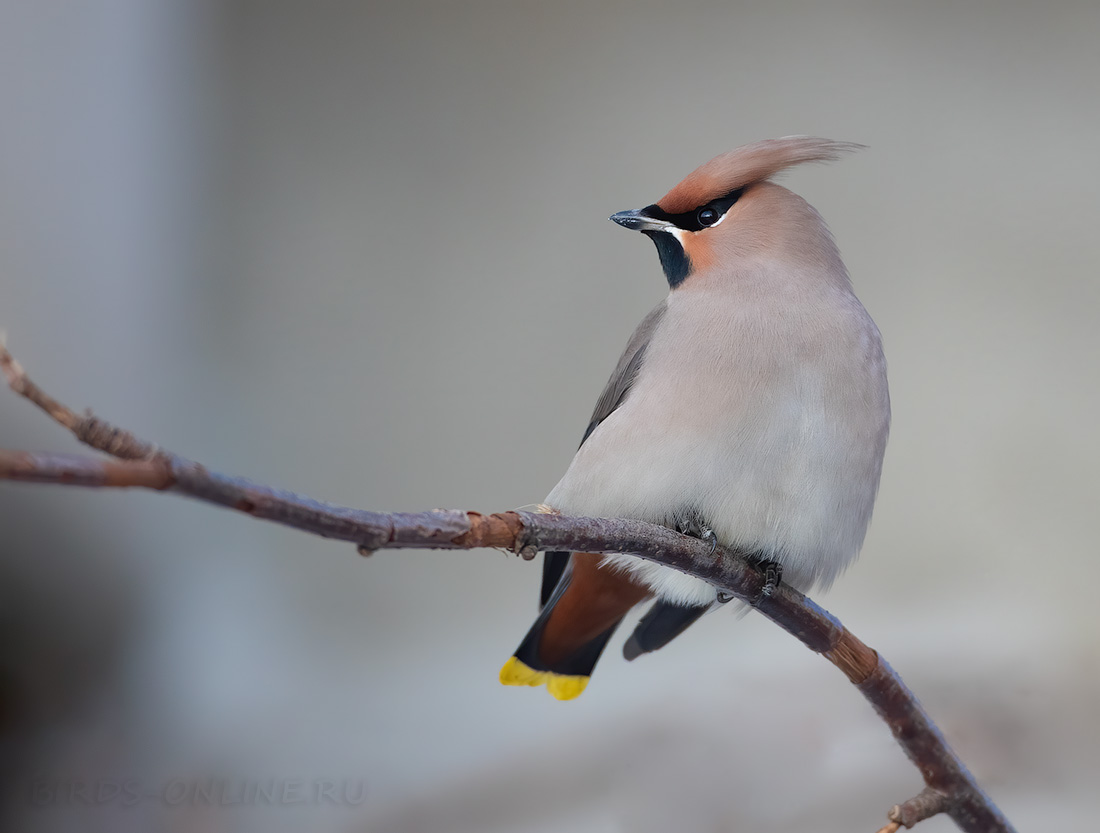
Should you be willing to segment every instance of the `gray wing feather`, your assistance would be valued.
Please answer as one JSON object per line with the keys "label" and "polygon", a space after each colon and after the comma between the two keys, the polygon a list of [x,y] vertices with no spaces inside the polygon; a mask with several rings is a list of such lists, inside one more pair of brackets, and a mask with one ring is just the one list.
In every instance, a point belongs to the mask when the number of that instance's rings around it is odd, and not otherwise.
{"label": "gray wing feather", "polygon": [[[646,316],[633,333],[616,367],[597,402],[589,424],[581,442],[581,446],[599,424],[605,419],[624,401],[640,367],[648,344],[666,309],[666,301],[662,302]],[[544,609],[558,585],[570,560],[571,553],[564,551],[549,551],[545,553],[540,598],[540,610]]]}
{"label": "gray wing feather", "polygon": [[631,337],[616,367],[599,398],[581,443],[582,445],[599,424],[611,414],[625,399],[640,367],[647,347],[666,310],[666,302],[662,301],[641,322]]}

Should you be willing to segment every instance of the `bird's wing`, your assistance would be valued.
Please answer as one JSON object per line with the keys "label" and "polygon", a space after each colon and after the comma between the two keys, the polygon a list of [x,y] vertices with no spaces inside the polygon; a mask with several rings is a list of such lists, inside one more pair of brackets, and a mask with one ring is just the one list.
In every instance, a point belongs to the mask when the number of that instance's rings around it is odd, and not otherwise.
{"label": "bird's wing", "polygon": [[[641,365],[647,347],[666,310],[666,300],[662,302],[650,312],[636,328],[596,404],[589,424],[581,441],[581,446],[601,422],[619,407],[625,399]],[[544,557],[542,582],[540,594],[540,607],[546,605],[562,576],[571,554],[567,552],[547,552]]]}
{"label": "bird's wing", "polygon": [[647,347],[655,330],[666,312],[666,301],[663,301],[646,316],[633,333],[614,371],[597,401],[592,416],[581,443],[584,443],[599,424],[611,414],[625,399],[640,367]]}

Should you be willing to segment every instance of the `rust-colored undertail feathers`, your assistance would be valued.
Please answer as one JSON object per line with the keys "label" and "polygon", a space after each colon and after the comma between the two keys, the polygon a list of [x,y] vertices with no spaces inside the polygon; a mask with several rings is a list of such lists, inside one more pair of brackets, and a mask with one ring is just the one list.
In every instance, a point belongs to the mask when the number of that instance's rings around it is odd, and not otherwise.
{"label": "rust-colored undertail feathers", "polygon": [[504,685],[536,686],[545,684],[551,695],[560,700],[573,699],[583,691],[596,663],[621,620],[633,607],[652,594],[648,587],[635,581],[630,573],[607,566],[603,555],[588,553],[574,553],[540,615],[519,647],[501,670],[500,680]]}

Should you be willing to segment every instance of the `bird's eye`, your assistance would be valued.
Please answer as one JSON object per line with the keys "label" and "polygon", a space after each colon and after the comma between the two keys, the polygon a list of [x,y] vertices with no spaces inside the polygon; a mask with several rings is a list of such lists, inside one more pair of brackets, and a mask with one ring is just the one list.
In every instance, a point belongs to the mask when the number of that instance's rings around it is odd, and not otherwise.
{"label": "bird's eye", "polygon": [[700,209],[697,215],[697,221],[702,226],[713,226],[719,219],[719,214],[714,208],[706,207],[701,209]]}

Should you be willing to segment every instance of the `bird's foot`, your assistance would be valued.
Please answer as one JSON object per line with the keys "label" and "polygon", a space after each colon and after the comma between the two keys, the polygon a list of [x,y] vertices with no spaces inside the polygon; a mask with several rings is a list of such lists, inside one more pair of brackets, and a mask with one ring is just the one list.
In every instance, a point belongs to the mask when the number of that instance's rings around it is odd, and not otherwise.
{"label": "bird's foot", "polygon": [[713,530],[702,521],[698,516],[691,514],[677,521],[676,528],[682,534],[697,538],[712,545],[708,555],[713,555],[717,549],[718,543],[717,537]]}
{"label": "bird's foot", "polygon": [[774,594],[782,580],[783,568],[778,561],[760,559],[753,561],[755,567],[764,574],[764,584],[756,598],[750,603],[755,607]]}

